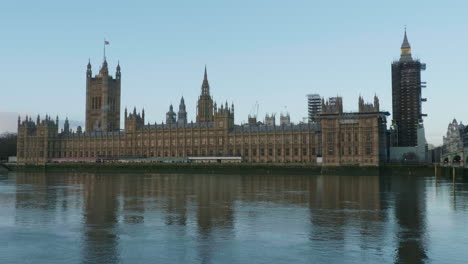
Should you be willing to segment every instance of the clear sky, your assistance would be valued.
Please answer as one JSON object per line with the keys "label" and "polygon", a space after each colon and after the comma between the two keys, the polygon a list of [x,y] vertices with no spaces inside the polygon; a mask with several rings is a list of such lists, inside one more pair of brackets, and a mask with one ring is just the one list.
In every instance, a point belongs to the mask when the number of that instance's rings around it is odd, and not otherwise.
{"label": "clear sky", "polygon": [[[207,65],[211,92],[217,102],[235,102],[237,124],[245,120],[258,100],[260,119],[267,113],[289,112],[293,121],[297,122],[307,115],[306,93],[318,93],[326,97],[340,95],[344,97],[344,108],[348,111],[356,110],[359,93],[370,102],[376,93],[381,99],[381,108],[391,112],[391,62],[399,57],[404,28],[407,25],[413,56],[428,64],[422,78],[429,86],[422,93],[429,101],[423,104],[423,111],[429,115],[425,120],[426,135],[430,143],[440,144],[449,122],[454,118],[468,122],[468,1],[310,1],[255,1],[249,0],[221,1],[19,1],[3,1],[0,10],[1,37],[0,52],[0,116],[15,116],[19,113],[60,115],[62,121],[66,115],[72,120],[83,122],[85,117],[85,71],[89,57],[93,67],[93,74],[97,73],[103,57],[102,46],[104,37],[110,42],[106,53],[113,75],[119,59],[122,69],[122,106],[145,108],[148,121],[162,122],[171,102],[177,110],[181,95],[185,97],[190,119],[195,119],[195,108],[202,81],[204,65]],[[16,126],[15,119],[0,117],[0,131]]]}

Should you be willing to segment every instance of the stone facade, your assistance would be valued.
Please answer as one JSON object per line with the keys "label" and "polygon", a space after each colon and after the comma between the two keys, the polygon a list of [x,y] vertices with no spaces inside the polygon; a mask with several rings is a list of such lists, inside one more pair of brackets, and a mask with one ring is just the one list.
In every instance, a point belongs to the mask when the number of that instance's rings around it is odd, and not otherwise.
{"label": "stone facade", "polygon": [[[306,124],[298,125],[269,126],[259,123],[240,125],[234,125],[234,105],[228,106],[227,102],[218,106],[213,101],[210,95],[206,68],[202,88],[202,93],[198,101],[197,123],[187,123],[187,115],[185,111],[185,103],[182,98],[177,121],[172,105],[166,115],[167,124],[145,124],[144,110],[138,114],[135,107],[130,114],[125,108],[125,130],[105,129],[102,121],[100,126],[92,126],[83,133],[80,128],[75,132],[70,132],[68,121],[63,125],[66,129],[59,134],[58,120],[52,121],[49,116],[44,120],[33,121],[29,118],[18,122],[18,155],[19,163],[41,163],[64,160],[75,161],[91,161],[101,158],[117,159],[122,158],[149,158],[153,157],[162,158],[186,158],[190,156],[241,156],[245,162],[315,162],[318,152],[317,145],[320,139],[317,126],[311,126]],[[109,80],[120,82],[120,78],[114,79],[106,74],[105,70],[101,70],[100,76],[95,77],[108,76]],[[87,106],[87,124],[96,124],[88,119],[89,110]],[[105,120],[91,115],[90,120]],[[90,76],[90,66],[88,66],[88,76]],[[103,68],[108,66],[104,61]],[[121,105],[119,100],[115,105]],[[100,109],[106,109],[101,105]]]}
{"label": "stone facade", "polygon": [[85,123],[86,132],[97,131],[119,131],[120,129],[121,76],[120,65],[117,66],[115,79],[109,74],[107,61],[105,59],[98,75],[92,77],[91,63],[88,63],[86,77],[86,125]]}
{"label": "stone facade", "polygon": [[[234,103],[229,106],[227,102],[219,106],[211,99],[206,68],[203,81],[201,95],[198,100],[196,122],[187,122],[187,114],[185,110],[185,100],[181,100],[177,117],[171,106],[166,116],[167,122],[162,124],[146,124],[144,110],[138,113],[135,107],[130,113],[125,109],[123,130],[118,129],[119,123],[111,118],[103,119],[121,111],[109,113],[109,109],[120,106],[120,66],[114,79],[106,73],[107,64],[105,61],[98,77],[90,79],[90,65],[87,74],[87,87],[92,87],[91,97],[87,88],[86,115],[87,119],[85,132],[79,127],[75,132],[70,130],[67,119],[64,124],[64,129],[60,133],[58,117],[54,122],[48,115],[43,121],[39,117],[34,123],[29,116],[24,120],[18,119],[18,163],[41,164],[48,162],[74,161],[93,162],[99,159],[120,160],[135,158],[184,159],[191,157],[223,156],[228,157],[241,157],[243,162],[275,162],[279,163],[296,162],[315,163],[322,154],[322,142],[324,142],[324,165],[356,164],[363,165],[377,165],[384,158],[381,156],[385,114],[379,111],[378,98],[373,104],[364,104],[360,98],[359,113],[343,113],[341,97],[334,106],[323,105],[324,112],[320,116],[321,123],[292,124],[289,119],[289,114],[280,121],[281,125],[277,126],[272,121],[265,124],[258,122],[251,122],[241,125],[234,125]],[[101,98],[115,98],[105,107],[97,103],[98,109],[88,107],[90,100],[93,107],[97,96],[93,90],[103,86],[90,84],[98,78],[104,78],[115,84],[113,97],[108,95]],[[101,115],[94,115],[94,111],[100,111]],[[352,154],[347,155],[349,147]]]}
{"label": "stone facade", "polygon": [[370,104],[364,103],[363,99],[359,96],[359,111],[354,113],[344,113],[342,98],[337,97],[335,102],[331,103],[322,101],[322,111],[318,116],[321,125],[322,141],[322,148],[323,164],[328,165],[361,165],[372,166],[377,165],[387,160],[386,135],[386,116],[389,114],[385,112],[380,112],[378,98],[374,97],[374,104]]}
{"label": "stone facade", "polygon": [[468,139],[466,135],[465,136],[466,127],[461,123],[463,122],[458,123],[456,119],[452,119],[454,120],[449,124],[447,129],[446,136],[443,137],[443,152],[446,153],[450,153],[459,151],[464,148],[465,144],[464,143],[468,146],[468,142],[463,142],[465,138]]}

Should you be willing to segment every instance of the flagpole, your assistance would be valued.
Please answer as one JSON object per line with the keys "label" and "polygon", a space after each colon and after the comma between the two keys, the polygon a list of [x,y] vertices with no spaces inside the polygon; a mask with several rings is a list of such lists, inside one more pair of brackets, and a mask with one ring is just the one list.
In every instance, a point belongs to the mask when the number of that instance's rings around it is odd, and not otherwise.
{"label": "flagpole", "polygon": [[104,49],[103,47],[104,51],[104,62],[106,59],[106,51],[105,53],[106,49],[105,51],[106,41],[104,37]]}

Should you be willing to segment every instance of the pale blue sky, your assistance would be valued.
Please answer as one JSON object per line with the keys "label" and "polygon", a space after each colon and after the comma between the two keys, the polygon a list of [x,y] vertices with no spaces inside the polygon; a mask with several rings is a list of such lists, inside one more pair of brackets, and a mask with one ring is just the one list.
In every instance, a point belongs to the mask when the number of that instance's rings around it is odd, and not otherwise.
{"label": "pale blue sky", "polygon": [[[79,121],[84,121],[86,63],[90,57],[95,74],[102,62],[102,44],[104,37],[111,42],[106,51],[112,74],[119,59],[122,67],[122,106],[145,108],[149,122],[161,122],[171,102],[177,109],[181,94],[185,97],[190,119],[195,119],[195,107],[203,76],[203,68],[206,63],[212,94],[216,100],[234,102],[236,109],[236,124],[245,121],[255,102],[259,102],[259,115],[262,119],[265,113],[289,111],[293,121],[297,122],[306,116],[306,93],[318,93],[326,97],[340,95],[344,97],[345,110],[352,111],[357,109],[358,94],[370,101],[375,93],[380,97],[382,109],[391,112],[391,62],[399,57],[404,25],[408,26],[408,36],[415,56],[428,64],[422,78],[429,84],[422,94],[429,99],[423,106],[423,111],[429,115],[425,120],[427,138],[432,143],[440,143],[449,121],[454,117],[468,123],[467,91],[468,85],[468,1],[275,1],[152,1],[3,1],[0,10],[1,39],[0,50],[0,83],[1,97],[0,112],[53,114]],[[12,124],[2,120],[3,130]]]}

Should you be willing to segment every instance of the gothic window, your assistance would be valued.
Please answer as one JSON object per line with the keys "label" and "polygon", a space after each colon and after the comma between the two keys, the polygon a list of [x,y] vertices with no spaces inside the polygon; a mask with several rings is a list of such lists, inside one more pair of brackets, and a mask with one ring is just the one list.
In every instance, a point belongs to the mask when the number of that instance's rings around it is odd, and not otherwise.
{"label": "gothic window", "polygon": [[270,148],[268,151],[268,155],[271,156],[273,155],[273,150]]}
{"label": "gothic window", "polygon": [[326,137],[327,143],[327,154],[330,155],[334,155],[334,143],[335,145],[334,138],[335,136],[333,132],[328,132],[327,135],[327,139]]}
{"label": "gothic window", "polygon": [[366,135],[365,141],[366,155],[371,155],[372,153],[373,144],[372,143],[372,132],[367,132]]}

